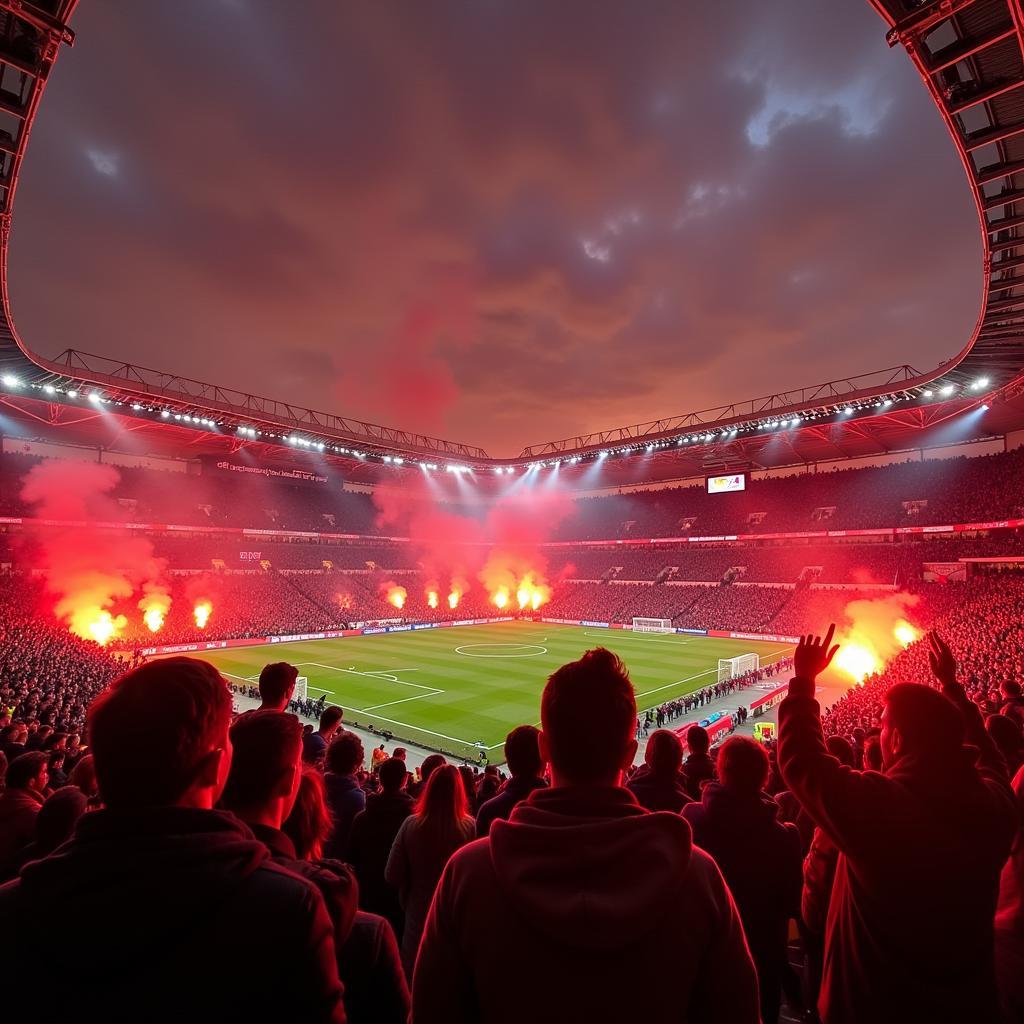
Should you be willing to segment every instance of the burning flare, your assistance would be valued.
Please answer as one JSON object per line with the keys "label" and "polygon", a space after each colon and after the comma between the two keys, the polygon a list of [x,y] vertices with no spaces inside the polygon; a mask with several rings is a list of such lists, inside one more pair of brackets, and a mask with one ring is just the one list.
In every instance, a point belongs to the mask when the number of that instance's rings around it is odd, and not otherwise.
{"label": "burning flare", "polygon": [[449,594],[447,599],[449,608],[453,610],[458,606],[461,595],[459,591],[454,588]]}
{"label": "burning flare", "polygon": [[921,631],[915,628],[912,624],[905,620],[900,620],[894,628],[893,635],[903,648],[907,647],[921,638]]}
{"label": "burning flare", "polygon": [[123,615],[112,616],[107,610],[94,606],[73,609],[66,612],[70,631],[81,638],[94,641],[102,646],[106,646],[113,639],[118,638],[127,624],[127,618]]}
{"label": "burning flare", "polygon": [[432,609],[436,609],[439,604],[439,597],[438,592],[434,590],[430,590],[427,594],[427,605]]}
{"label": "burning flare", "polygon": [[199,601],[194,608],[194,615],[196,626],[200,629],[205,629],[212,611],[212,604],[208,601]]}
{"label": "burning flare", "polygon": [[492,595],[491,599],[497,608],[504,609],[508,605],[510,597],[509,590],[505,587],[499,587]]}
{"label": "burning flare", "polygon": [[860,683],[868,676],[881,670],[884,664],[869,644],[851,641],[841,644],[834,661],[836,667]]}
{"label": "burning flare", "polygon": [[146,583],[143,588],[144,596],[138,601],[138,607],[143,613],[143,621],[152,633],[160,632],[163,627],[171,605],[171,596],[164,586],[154,583]]}
{"label": "burning flare", "polygon": [[403,609],[407,596],[407,592],[406,588],[393,584],[389,584],[386,589],[386,600],[398,609]]}

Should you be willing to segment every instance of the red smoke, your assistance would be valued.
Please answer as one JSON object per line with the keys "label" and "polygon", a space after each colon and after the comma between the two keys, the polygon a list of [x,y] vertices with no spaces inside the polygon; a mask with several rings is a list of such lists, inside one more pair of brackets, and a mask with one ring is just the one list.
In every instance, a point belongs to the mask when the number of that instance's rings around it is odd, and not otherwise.
{"label": "red smoke", "polygon": [[[56,596],[55,613],[78,636],[105,644],[119,635],[128,622],[123,615],[113,616],[110,610],[118,599],[128,598],[145,582],[153,595],[167,589],[157,584],[165,563],[154,557],[151,543],[144,538],[129,535],[120,530],[77,526],[41,528],[38,532],[39,567],[46,571],[47,589]],[[38,518],[86,521],[116,521],[118,510],[108,496],[120,478],[115,468],[95,463],[47,460],[33,468],[24,479],[21,497],[34,506]]]}

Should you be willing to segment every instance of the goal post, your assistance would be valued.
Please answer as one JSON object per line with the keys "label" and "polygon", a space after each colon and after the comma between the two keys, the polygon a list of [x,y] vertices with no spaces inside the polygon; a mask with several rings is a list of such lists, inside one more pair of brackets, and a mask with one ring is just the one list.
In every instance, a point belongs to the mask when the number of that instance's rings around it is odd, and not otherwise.
{"label": "goal post", "polygon": [[720,682],[741,676],[747,672],[759,669],[759,655],[755,653],[749,653],[729,658],[720,658],[718,662],[718,681]]}
{"label": "goal post", "polygon": [[640,633],[674,633],[674,628],[671,619],[642,617],[634,617],[632,621],[632,631]]}

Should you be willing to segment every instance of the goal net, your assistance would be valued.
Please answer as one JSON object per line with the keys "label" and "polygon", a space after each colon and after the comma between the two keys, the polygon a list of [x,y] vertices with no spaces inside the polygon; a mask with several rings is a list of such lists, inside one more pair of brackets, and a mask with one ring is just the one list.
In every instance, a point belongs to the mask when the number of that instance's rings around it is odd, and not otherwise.
{"label": "goal net", "polygon": [[636,632],[659,633],[673,633],[672,619],[657,618],[634,617],[632,621],[632,630]]}
{"label": "goal net", "polygon": [[759,669],[759,656],[755,653],[750,653],[730,658],[720,658],[718,662],[718,682],[738,677],[749,671]]}
{"label": "goal net", "polygon": [[308,697],[308,677],[299,675],[296,680],[292,698],[294,700],[306,700]]}

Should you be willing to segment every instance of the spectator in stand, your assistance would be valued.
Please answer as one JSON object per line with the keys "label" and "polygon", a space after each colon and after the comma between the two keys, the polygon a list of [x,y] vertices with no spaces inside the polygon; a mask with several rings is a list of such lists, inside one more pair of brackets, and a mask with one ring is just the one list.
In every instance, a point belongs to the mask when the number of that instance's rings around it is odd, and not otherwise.
{"label": "spectator in stand", "polygon": [[341,725],[344,713],[342,708],[334,706],[329,706],[320,714],[319,729],[303,736],[302,743],[302,758],[304,763],[322,768],[328,747]]}
{"label": "spectator in stand", "polygon": [[[828,917],[819,1011],[825,1024],[871,1021],[994,1022],[998,1015],[994,977],[994,921],[999,876],[1017,829],[1017,814],[1002,758],[985,731],[981,716],[957,680],[957,665],[947,645],[935,633],[930,636],[930,664],[943,692],[916,684],[899,684],[886,693],[880,740],[885,774],[852,770],[826,752],[814,682],[835,656],[833,625],[824,638],[804,637],[797,648],[791,691],[780,707],[779,761],[783,776],[816,822],[835,841],[839,854]],[[965,739],[980,751],[977,763],[963,747]]]}
{"label": "spectator in stand", "polygon": [[397,892],[405,914],[405,919],[401,943],[402,960],[407,976],[411,978],[419,944],[437,882],[450,855],[475,837],[475,822],[467,812],[466,794],[457,768],[446,764],[435,769],[430,776],[413,814],[403,822],[396,836],[385,870],[385,879]]}
{"label": "spectator in stand", "polygon": [[[5,990],[5,1012],[11,1020],[138,1019],[157,1022],[242,1020],[345,1021],[330,924],[321,895],[309,883],[271,864],[266,850],[235,817],[212,809],[223,789],[231,763],[230,696],[224,679],[208,663],[184,657],[148,663],[117,680],[89,709],[89,735],[105,809],[84,816],[60,855],[26,865],[18,879],[0,888],[0,962],[19,983]],[[79,921],[88,939],[67,944],[54,942],[54,921]],[[258,949],[256,964],[238,959],[225,974],[225,950]]]}
{"label": "spectator in stand", "polygon": [[261,704],[258,710],[286,711],[291,700],[298,675],[297,668],[285,662],[267,664],[260,672],[258,686]]}
{"label": "spectator in stand", "polygon": [[683,746],[678,736],[670,730],[658,729],[650,736],[645,752],[645,762],[626,784],[640,805],[650,811],[670,811],[678,813],[691,801],[684,784],[682,770]]}
{"label": "spectator in stand", "polygon": [[404,789],[408,775],[404,762],[391,758],[383,762],[378,771],[380,792],[366,795],[365,809],[356,814],[352,823],[345,859],[354,868],[359,884],[361,905],[365,910],[382,915],[391,923],[397,937],[403,933],[404,915],[395,891],[385,880],[385,868],[396,836],[402,824],[414,811],[414,801]]}
{"label": "spectator in stand", "polygon": [[[641,1016],[650,1023],[708,1020],[750,1024],[759,1021],[756,978],[734,903],[711,857],[692,845],[689,826],[677,814],[645,812],[620,782],[635,753],[636,702],[626,669],[614,654],[599,648],[552,674],[542,696],[540,750],[550,765],[552,787],[536,790],[513,810],[509,821],[495,821],[488,836],[455,853],[446,866],[432,904],[417,962],[413,988],[413,1024],[480,1022],[487,1024],[508,1022],[627,1021]],[[493,955],[493,936],[500,934],[503,956]]]}
{"label": "spectator in stand", "polygon": [[[350,1024],[406,1024],[409,1010],[409,994],[394,932],[385,918],[361,909],[355,913],[347,939],[339,951],[339,972],[345,987],[345,1004]],[[332,827],[322,775],[308,766],[303,772],[294,808],[282,827],[293,843],[298,858],[317,870],[336,874],[347,873],[349,868],[337,860],[321,860],[321,854]]]}
{"label": "spectator in stand", "polygon": [[476,820],[477,833],[478,837],[487,836],[494,820],[507,820],[514,807],[536,789],[544,788],[547,784],[543,777],[545,763],[540,753],[539,742],[539,731],[535,726],[523,725],[514,729],[507,735],[504,747],[506,762],[511,776],[498,793],[481,804]]}
{"label": "spectator in stand", "polygon": [[48,755],[41,751],[29,751],[18,756],[9,764],[6,779],[6,787],[0,798],[0,882],[10,878],[16,871],[22,851],[33,841],[36,819],[46,798],[49,777],[48,772]]}
{"label": "spectator in stand", "polygon": [[[1004,865],[1000,879],[999,896],[995,920],[995,966],[1003,1019],[1007,1024],[1024,1020],[1024,824],[1018,828],[1010,859]],[[1024,768],[1020,768],[1013,778],[1013,790],[1017,805],[1019,822],[1024,823]]]}
{"label": "spectator in stand", "polygon": [[[410,775],[407,789],[409,794],[414,800],[420,797],[432,773],[438,768],[448,763],[442,754],[430,754],[423,761],[418,770],[419,779]],[[406,759],[402,758],[403,764]]]}
{"label": "spectator in stand", "polygon": [[378,747],[373,750],[371,757],[371,770],[376,773],[380,767],[388,758],[385,748],[385,744],[381,743]]}
{"label": "spectator in stand", "polygon": [[94,809],[99,806],[99,793],[92,754],[87,754],[79,759],[69,777],[69,785],[79,789],[87,799],[90,809]]}
{"label": "spectator in stand", "polygon": [[65,786],[48,797],[36,815],[33,841],[20,852],[18,868],[31,861],[47,857],[71,836],[77,822],[88,808],[87,800],[84,794],[73,786]]}
{"label": "spectator in stand", "polygon": [[345,853],[352,823],[357,814],[364,809],[366,796],[357,777],[364,761],[364,750],[359,735],[346,731],[335,737],[328,748],[326,756],[326,770],[324,778],[328,804],[333,824],[332,832],[326,846],[327,857],[341,859]]}
{"label": "spectator in stand", "polygon": [[758,976],[762,1016],[765,1024],[776,1024],[780,1010],[782,982],[788,968],[786,953],[789,921],[799,915],[801,882],[801,849],[797,827],[778,821],[778,804],[763,791],[769,774],[769,758],[763,747],[751,738],[733,736],[722,745],[717,762],[720,781],[706,783],[700,801],[685,807],[682,813],[693,829],[693,841],[715,859],[736,902]]}
{"label": "spectator in stand", "polygon": [[993,714],[986,719],[986,728],[992,740],[1006,761],[1009,777],[1014,777],[1024,762],[1024,738],[1021,727],[1015,718],[1004,714]]}
{"label": "spectator in stand", "polygon": [[693,800],[700,800],[703,785],[716,779],[715,763],[710,754],[710,739],[706,729],[696,724],[690,726],[686,732],[686,745],[689,752],[682,770],[686,789]]}

